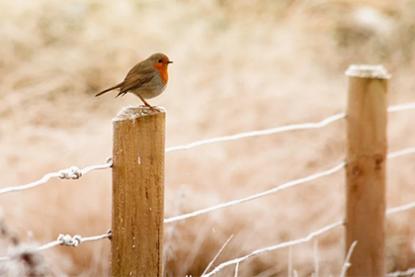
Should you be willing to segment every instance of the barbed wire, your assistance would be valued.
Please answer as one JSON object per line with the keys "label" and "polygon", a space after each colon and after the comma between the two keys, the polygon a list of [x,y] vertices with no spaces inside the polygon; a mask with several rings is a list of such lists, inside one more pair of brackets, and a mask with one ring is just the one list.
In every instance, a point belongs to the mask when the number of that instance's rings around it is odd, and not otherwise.
{"label": "barbed wire", "polygon": [[398,271],[389,273],[385,276],[389,277],[393,277],[406,276],[414,276],[415,274],[415,268],[411,268],[405,271]]}
{"label": "barbed wire", "polygon": [[[257,256],[269,252],[284,248],[290,247],[304,243],[310,241],[315,238],[322,235],[327,233],[340,226],[344,225],[344,221],[341,220],[327,225],[317,230],[310,233],[304,237],[297,239],[284,242],[261,248],[253,251],[246,255],[229,260],[218,265],[213,270],[206,274],[201,276],[206,277],[212,276],[227,267],[238,264],[254,256]],[[389,209],[386,211],[386,215],[390,215],[405,211],[415,207],[415,201],[410,203]],[[393,275],[396,276],[401,276],[399,275]]]}
{"label": "barbed wire", "polygon": [[112,159],[108,158],[104,164],[100,164],[88,166],[81,168],[74,166],[61,170],[53,172],[48,173],[38,180],[22,185],[4,187],[0,188],[0,195],[2,194],[21,191],[33,188],[47,183],[50,179],[54,178],[65,179],[70,179],[74,180],[79,178],[92,171],[110,168],[112,167]]}
{"label": "barbed wire", "polygon": [[[166,148],[166,153],[168,153],[183,150],[187,150],[201,146],[222,142],[225,142],[239,140],[245,138],[249,138],[263,136],[280,133],[291,131],[305,130],[310,129],[317,129],[322,128],[328,125],[346,117],[346,113],[338,113],[327,117],[319,121],[315,122],[310,122],[295,124],[291,124],[277,127],[258,130],[253,131],[249,131],[238,133],[232,135],[228,135],[199,140],[186,144],[174,146]],[[388,112],[390,113],[403,111],[415,109],[415,102],[410,102],[408,103],[401,104],[390,106],[388,108]]]}
{"label": "barbed wire", "polygon": [[[289,181],[265,191],[258,193],[242,198],[226,202],[191,212],[180,215],[169,217],[164,219],[164,223],[170,223],[179,221],[195,217],[209,213],[214,211],[233,206],[237,205],[260,198],[279,192],[286,189],[298,186],[323,177],[331,175],[339,171],[344,168],[346,163],[344,161],[326,170],[318,172],[302,178],[296,179]],[[415,147],[410,147],[388,153],[387,158],[390,159],[404,156],[406,155],[415,154]]]}
{"label": "barbed wire", "polygon": [[111,238],[111,232],[110,230],[105,233],[98,235],[86,237],[82,237],[81,235],[76,235],[72,236],[67,234],[60,234],[56,240],[52,241],[36,247],[32,246],[23,247],[23,248],[18,247],[15,252],[8,256],[4,256],[0,257],[0,262],[3,262],[18,258],[25,254],[33,254],[53,248],[59,246],[64,246],[77,247],[83,243],[101,240]]}
{"label": "barbed wire", "polygon": [[209,207],[192,212],[180,215],[167,218],[164,221],[164,223],[170,223],[179,221],[191,218],[212,212],[221,209],[237,205],[273,194],[289,188],[304,184],[322,177],[330,175],[335,173],[343,169],[346,163],[343,161],[330,168],[326,170],[315,173],[305,177],[289,181],[284,183],[280,185],[259,193],[254,194],[240,199],[233,200]]}

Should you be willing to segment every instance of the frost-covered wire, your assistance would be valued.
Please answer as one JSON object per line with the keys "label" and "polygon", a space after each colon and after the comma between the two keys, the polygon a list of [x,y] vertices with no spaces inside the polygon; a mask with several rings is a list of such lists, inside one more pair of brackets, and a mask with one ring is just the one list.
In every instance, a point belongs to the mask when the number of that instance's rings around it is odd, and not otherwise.
{"label": "frost-covered wire", "polygon": [[[166,148],[167,153],[181,150],[185,150],[208,144],[231,141],[252,137],[262,136],[297,130],[314,129],[321,128],[346,117],[346,113],[336,113],[317,122],[311,122],[281,126],[273,128],[239,133],[235,134],[196,141],[188,144],[180,145]],[[0,194],[20,191],[33,188],[46,183],[52,178],[69,179],[78,179],[83,175],[91,171],[96,170],[110,168],[112,165],[111,157],[105,164],[88,166],[82,169],[74,166],[66,169],[46,174],[40,179],[23,185],[11,186],[0,188]],[[391,106],[388,108],[388,112],[394,112],[415,109],[415,102]],[[413,149],[408,151],[414,151]]]}
{"label": "frost-covered wire", "polygon": [[25,254],[33,254],[53,248],[57,246],[65,246],[78,247],[81,243],[96,241],[105,239],[109,239],[111,236],[111,231],[107,231],[106,233],[94,236],[84,237],[77,235],[72,236],[67,234],[60,234],[56,240],[52,241],[36,247],[29,246],[22,248],[18,247],[15,252],[8,256],[4,256],[0,257],[0,262],[9,261],[9,260],[18,258]]}
{"label": "frost-covered wire", "polygon": [[311,240],[320,235],[327,233],[336,228],[343,225],[343,221],[337,221],[333,223],[325,226],[317,230],[310,233],[306,236],[302,238],[281,243],[262,248],[256,250],[246,255],[227,261],[216,266],[213,270],[206,274],[201,276],[206,277],[212,276],[220,271],[225,268],[229,266],[238,264],[252,257],[279,249],[293,246],[307,242]]}
{"label": "frost-covered wire", "polygon": [[[250,131],[229,135],[207,139],[200,140],[186,144],[182,145],[174,146],[166,148],[166,153],[173,152],[183,150],[187,150],[201,146],[211,144],[239,140],[244,138],[248,138],[268,135],[286,132],[291,131],[313,129],[319,129],[346,117],[346,113],[337,113],[321,120],[316,122],[309,122],[296,124],[292,124],[259,130]],[[410,102],[408,103],[401,104],[389,106],[387,111],[391,113],[415,109],[415,102]]]}
{"label": "frost-covered wire", "polygon": [[224,136],[205,139],[182,145],[174,146],[166,148],[166,152],[172,152],[191,149],[199,146],[217,143],[221,142],[225,142],[239,140],[245,138],[249,138],[254,137],[263,136],[291,131],[297,130],[316,129],[324,127],[328,125],[341,119],[345,118],[345,113],[337,113],[317,122],[311,122],[296,124],[286,125],[273,128],[251,131],[243,132],[231,135]]}
{"label": "frost-covered wire", "polygon": [[[342,162],[326,170],[318,172],[308,176],[302,178],[289,181],[278,186],[272,188],[268,190],[258,193],[239,199],[233,200],[202,209],[176,216],[165,218],[164,223],[170,223],[179,221],[191,218],[212,212],[218,210],[229,207],[237,205],[273,194],[289,188],[304,184],[319,178],[333,174],[343,169],[345,165],[345,162]],[[404,156],[406,155],[415,154],[415,147],[409,147],[397,151],[389,152],[386,158],[390,159]]]}
{"label": "frost-covered wire", "polygon": [[399,157],[408,155],[415,154],[415,147],[407,147],[409,148],[400,149],[402,150],[395,151],[388,153],[388,159],[390,159]]}
{"label": "frost-covered wire", "polygon": [[79,168],[75,166],[70,167],[66,169],[48,173],[38,180],[22,185],[4,187],[0,188],[0,195],[2,194],[21,191],[33,188],[44,184],[48,182],[51,178],[68,179],[74,179],[72,180],[78,179],[84,175],[92,171],[110,168],[112,167],[112,159],[110,158],[103,164],[93,165],[82,168]]}
{"label": "frost-covered wire", "polygon": [[386,212],[387,215],[390,215],[398,213],[412,209],[414,209],[415,207],[415,201],[400,206],[388,209]]}
{"label": "frost-covered wire", "polygon": [[[280,249],[285,248],[304,243],[310,241],[316,237],[324,234],[344,224],[344,220],[341,220],[327,225],[317,230],[312,232],[305,236],[305,237],[280,243],[258,249],[249,253],[249,254],[229,260],[218,265],[212,271],[202,276],[207,277],[212,276],[227,267],[238,264],[252,257],[257,256],[262,254]],[[390,215],[409,210],[410,209],[415,208],[415,202],[407,204],[392,208],[391,208],[386,211],[386,215]],[[406,276],[404,275],[390,275],[393,276]]]}
{"label": "frost-covered wire", "polygon": [[389,273],[385,276],[389,277],[393,277],[408,276],[414,276],[415,274],[415,268],[411,268],[405,271],[398,271]]}
{"label": "frost-covered wire", "polygon": [[393,113],[393,112],[397,112],[409,110],[414,110],[415,108],[415,102],[411,102],[407,103],[401,104],[390,106],[388,108],[388,112]]}
{"label": "frost-covered wire", "polygon": [[209,213],[214,211],[232,206],[238,205],[242,203],[250,201],[279,192],[286,189],[301,185],[325,176],[331,175],[343,169],[345,165],[345,162],[341,162],[336,165],[326,170],[315,173],[305,177],[289,181],[278,186],[272,188],[268,190],[258,193],[239,199],[234,200],[226,202],[210,207],[184,214],[167,218],[164,221],[164,223],[168,223],[175,222],[187,219]]}

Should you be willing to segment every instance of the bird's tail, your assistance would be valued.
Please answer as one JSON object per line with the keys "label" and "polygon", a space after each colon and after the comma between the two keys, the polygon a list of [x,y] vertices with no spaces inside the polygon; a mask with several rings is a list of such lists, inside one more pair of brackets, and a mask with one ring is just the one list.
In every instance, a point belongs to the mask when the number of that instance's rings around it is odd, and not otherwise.
{"label": "bird's tail", "polygon": [[97,97],[107,92],[121,87],[123,83],[122,82],[114,86],[104,90],[95,95]]}

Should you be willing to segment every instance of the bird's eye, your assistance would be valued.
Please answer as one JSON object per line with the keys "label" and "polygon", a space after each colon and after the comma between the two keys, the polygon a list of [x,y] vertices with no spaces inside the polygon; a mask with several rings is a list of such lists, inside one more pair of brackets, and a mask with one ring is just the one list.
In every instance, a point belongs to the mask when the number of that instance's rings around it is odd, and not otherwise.
{"label": "bird's eye", "polygon": [[162,63],[162,59],[159,59],[158,63]]}

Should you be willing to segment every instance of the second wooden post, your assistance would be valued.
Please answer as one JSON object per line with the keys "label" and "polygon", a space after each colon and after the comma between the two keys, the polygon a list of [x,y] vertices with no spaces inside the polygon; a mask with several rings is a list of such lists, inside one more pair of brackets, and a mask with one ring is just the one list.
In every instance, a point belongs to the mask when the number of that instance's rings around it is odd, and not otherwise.
{"label": "second wooden post", "polygon": [[350,259],[351,266],[348,270],[347,276],[385,276],[384,252],[385,224],[385,179],[386,167],[387,135],[386,129],[387,123],[387,85],[388,74],[382,66],[366,66],[350,66],[346,73],[349,77],[348,105],[347,110],[347,133],[346,208],[346,253],[354,241],[358,242]]}
{"label": "second wooden post", "polygon": [[131,276],[137,276],[162,277],[162,260],[164,181],[165,125],[165,113],[150,110],[144,107],[134,108],[130,107],[123,110],[113,121],[114,130],[113,159],[113,195],[112,226],[112,277]]}

